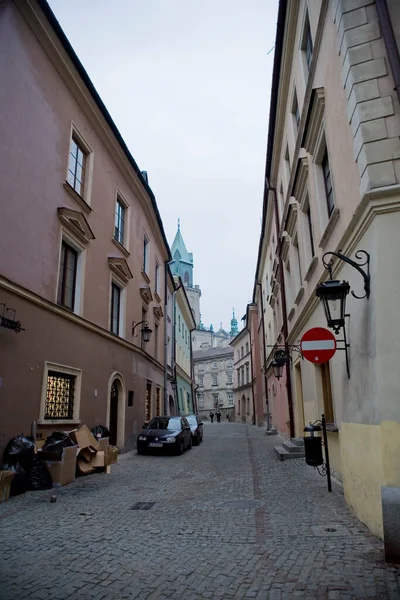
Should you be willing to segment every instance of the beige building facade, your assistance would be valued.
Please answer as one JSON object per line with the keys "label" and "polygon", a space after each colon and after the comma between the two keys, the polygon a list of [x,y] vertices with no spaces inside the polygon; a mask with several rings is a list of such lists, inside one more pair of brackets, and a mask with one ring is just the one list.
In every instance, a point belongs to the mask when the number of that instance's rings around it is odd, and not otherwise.
{"label": "beige building facade", "polygon": [[228,418],[233,419],[234,413],[233,350],[229,347],[225,348],[212,348],[205,350],[193,351],[194,373],[197,398],[197,410],[199,417],[203,420],[208,420],[210,411],[214,412],[219,409],[223,418]]}
{"label": "beige building facade", "polygon": [[[21,431],[30,435],[33,423],[48,433],[56,429],[70,430],[85,422],[90,427],[101,423],[111,429],[111,440],[122,450],[131,449],[144,420],[164,411],[164,352],[165,272],[171,257],[154,196],[87,75],[45,1],[28,2],[5,0],[0,7],[0,68],[3,83],[0,87],[0,172],[0,195],[2,199],[0,274],[0,316],[20,321],[24,330],[17,334],[5,327],[0,327],[0,448]],[[146,323],[152,331],[148,342],[142,331]]]}
{"label": "beige building facade", "polygon": [[253,390],[253,375],[250,331],[245,326],[236,337],[232,340],[230,344],[233,350],[234,362],[234,394],[235,416],[235,421],[243,423],[255,424],[255,412]]}
{"label": "beige building facade", "polygon": [[[400,25],[398,3],[366,0],[305,0],[281,1],[279,7],[267,155],[263,223],[256,278],[262,291],[257,297],[263,308],[265,330],[263,342],[265,352],[264,371],[267,375],[267,394],[272,420],[283,437],[303,436],[303,426],[325,414],[329,425],[329,446],[334,473],[343,483],[346,500],[359,518],[377,535],[385,538],[389,535],[384,516],[388,494],[400,505],[400,474],[398,456],[400,444],[400,420],[398,356],[400,329],[396,313],[400,294],[400,285],[395,269],[400,221],[400,108],[396,85],[399,80],[397,65]],[[356,262],[370,276],[371,294],[361,299],[348,294],[345,323],[348,363],[343,342],[337,342],[340,349],[329,363],[315,365],[302,358],[293,348],[307,329],[328,326],[320,300],[315,295],[316,286],[330,278],[322,257],[328,252],[338,252]],[[362,273],[344,261],[328,254],[325,264],[333,258],[333,279],[348,281],[352,292],[359,297],[365,295]],[[286,347],[291,357],[283,377],[277,382],[271,366],[275,344]],[[342,340],[345,332],[342,326],[337,339]],[[392,28],[388,27],[387,16],[392,19]],[[274,396],[280,399],[274,406]]]}

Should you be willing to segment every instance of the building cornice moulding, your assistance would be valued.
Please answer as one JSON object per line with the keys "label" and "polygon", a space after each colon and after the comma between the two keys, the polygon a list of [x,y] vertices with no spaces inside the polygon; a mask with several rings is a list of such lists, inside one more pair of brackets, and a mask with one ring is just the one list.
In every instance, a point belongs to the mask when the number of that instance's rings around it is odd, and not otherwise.
{"label": "building cornice moulding", "polygon": [[53,313],[107,339],[137,354],[138,358],[142,358],[151,363],[163,372],[163,366],[150,355],[137,346],[99,326],[49,301],[3,277],[0,276],[0,288],[10,293],[13,293],[25,300],[43,309]]}
{"label": "building cornice moulding", "polygon": [[60,220],[64,227],[81,242],[86,245],[91,240],[96,239],[84,215],[78,211],[64,207],[58,207],[57,212]]}
{"label": "building cornice moulding", "polygon": [[114,257],[108,257],[108,263],[111,270],[120,280],[124,282],[125,286],[129,280],[133,278],[133,275],[126,260],[124,258]]}

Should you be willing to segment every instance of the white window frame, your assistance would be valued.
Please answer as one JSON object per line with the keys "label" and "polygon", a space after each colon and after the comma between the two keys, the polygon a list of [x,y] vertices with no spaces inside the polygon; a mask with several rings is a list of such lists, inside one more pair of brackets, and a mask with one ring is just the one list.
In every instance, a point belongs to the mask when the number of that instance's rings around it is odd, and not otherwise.
{"label": "white window frame", "polygon": [[[130,228],[129,224],[130,220],[130,206],[128,202],[120,190],[117,188],[116,192],[115,205],[113,226],[112,239],[121,247],[129,254],[130,242]],[[116,210],[118,202],[125,208],[124,219],[123,244],[115,236],[115,230]]]}
{"label": "white window frame", "polygon": [[[82,370],[77,368],[47,361],[44,362],[43,372],[41,396],[38,424],[64,424],[62,425],[76,424],[80,424],[80,410],[81,394],[82,374]],[[47,390],[48,371],[54,371],[76,377],[74,389],[75,395],[74,394],[73,419],[45,419],[45,413]]]}
{"label": "white window frame", "polygon": [[155,270],[155,292],[159,297],[160,295],[160,263],[158,259],[156,257]]}
{"label": "white window frame", "polygon": [[[93,150],[75,123],[71,121],[68,150],[68,157],[66,169],[66,175],[65,180],[67,188],[71,190],[74,196],[76,195],[76,199],[83,199],[85,203],[89,206],[91,205],[91,199],[93,175],[93,170],[94,154]],[[83,197],[78,193],[68,181],[69,165],[69,159],[72,137],[74,136],[85,154],[85,160],[86,164],[85,169],[85,175],[83,189]]]}
{"label": "white window frame", "polygon": [[[126,325],[125,321],[126,307],[126,284],[125,284],[113,274],[110,274],[109,287],[109,295],[108,318],[108,330],[111,334],[123,339],[126,339]],[[119,330],[118,334],[113,333],[111,329],[111,317],[112,295],[112,285],[113,283],[120,288],[120,299]]]}
{"label": "white window frame", "polygon": [[143,235],[143,246],[142,267],[142,272],[149,276],[149,264],[150,246],[150,242],[149,238],[145,232]]}
{"label": "white window frame", "polygon": [[57,281],[54,301],[60,308],[64,308],[58,304],[58,292],[60,276],[62,245],[63,241],[74,249],[78,254],[77,261],[76,278],[75,291],[74,306],[72,312],[67,308],[64,309],[77,315],[82,316],[83,312],[84,288],[84,281],[86,262],[86,247],[81,243],[62,227],[60,236],[59,247]]}

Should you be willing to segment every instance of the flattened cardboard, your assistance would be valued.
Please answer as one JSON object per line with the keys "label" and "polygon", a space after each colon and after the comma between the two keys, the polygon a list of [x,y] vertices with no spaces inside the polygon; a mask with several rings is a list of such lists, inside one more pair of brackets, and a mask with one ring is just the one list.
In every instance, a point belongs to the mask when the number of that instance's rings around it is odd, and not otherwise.
{"label": "flattened cardboard", "polygon": [[100,451],[104,451],[106,455],[108,449],[109,443],[109,438],[107,437],[103,438],[101,438],[97,440],[97,450]]}
{"label": "flattened cardboard", "polygon": [[97,450],[98,444],[95,438],[92,433],[86,425],[83,425],[82,427],[76,430],[69,432],[70,436],[73,440],[81,449],[90,448]]}
{"label": "flattened cardboard", "polygon": [[110,446],[108,447],[107,456],[107,465],[110,465],[118,462],[118,448],[115,446]]}
{"label": "flattened cardboard", "polygon": [[10,493],[11,482],[15,474],[14,472],[10,471],[6,471],[0,470],[0,503],[9,499]]}
{"label": "flattened cardboard", "polygon": [[105,452],[103,451],[99,451],[92,457],[91,462],[91,464],[93,468],[97,468],[102,467],[104,468],[105,464]]}

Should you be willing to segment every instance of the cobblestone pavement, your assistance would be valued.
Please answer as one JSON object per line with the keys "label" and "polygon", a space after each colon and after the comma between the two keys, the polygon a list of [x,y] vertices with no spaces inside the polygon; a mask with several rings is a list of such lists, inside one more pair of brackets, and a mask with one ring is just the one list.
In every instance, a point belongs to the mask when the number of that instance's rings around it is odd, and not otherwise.
{"label": "cobblestone pavement", "polygon": [[[346,508],[341,488],[335,484],[333,493],[327,494],[326,481],[301,460],[281,462],[274,457],[273,447],[277,440],[264,435],[263,430],[239,424],[205,424],[204,443],[179,457],[123,455],[110,475],[92,474],[56,491],[57,503],[49,503],[51,492],[32,492],[0,504],[0,600],[92,599],[190,600],[251,598],[267,600],[316,599],[340,600],[373,598],[398,600],[400,596],[400,572],[397,567],[383,563],[383,547]],[[137,502],[155,502],[149,510],[131,510]]]}

